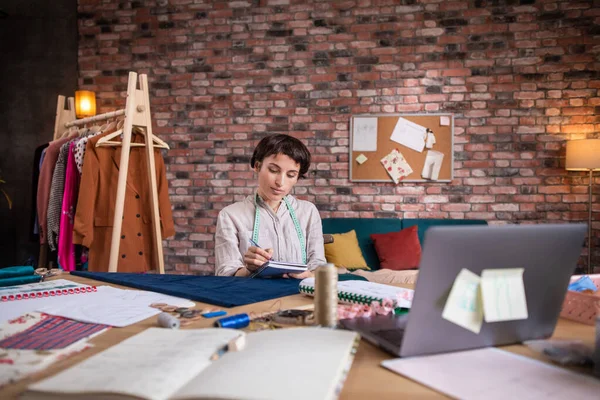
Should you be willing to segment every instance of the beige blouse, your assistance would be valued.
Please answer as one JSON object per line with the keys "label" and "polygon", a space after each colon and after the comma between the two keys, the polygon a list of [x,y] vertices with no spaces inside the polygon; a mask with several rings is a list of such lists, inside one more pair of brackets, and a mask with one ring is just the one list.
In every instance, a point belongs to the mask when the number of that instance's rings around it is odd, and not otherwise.
{"label": "beige blouse", "polygon": [[[243,256],[251,245],[250,242],[253,232],[255,212],[254,194],[247,197],[243,201],[235,203],[226,207],[219,213],[215,238],[215,275],[232,276],[239,268],[244,266]],[[293,221],[284,201],[276,213],[257,195],[260,221],[259,226],[258,244],[264,249],[273,248],[273,260],[302,263],[302,256],[300,242]],[[307,265],[311,271],[325,263],[324,248],[321,219],[319,213],[314,204],[288,195],[287,199],[294,210],[305,238],[306,242]]]}

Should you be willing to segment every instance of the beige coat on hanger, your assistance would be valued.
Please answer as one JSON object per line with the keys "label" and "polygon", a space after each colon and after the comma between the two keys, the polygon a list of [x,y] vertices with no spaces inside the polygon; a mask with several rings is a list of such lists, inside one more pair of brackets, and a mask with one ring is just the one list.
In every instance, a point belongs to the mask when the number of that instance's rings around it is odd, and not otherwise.
{"label": "beige coat on hanger", "polygon": [[[90,139],[87,143],[74,226],[74,242],[90,248],[88,271],[108,272],[113,221],[121,151],[121,147],[96,147],[97,141],[112,132],[107,132]],[[150,193],[147,170],[147,164],[144,147],[132,147],[129,162],[121,239],[119,254],[118,272],[144,272],[155,268],[156,263],[153,247],[151,216]],[[175,233],[169,196],[164,161],[159,149],[155,151],[156,170],[162,238],[170,237]],[[133,135],[132,142],[143,142],[143,135]]]}

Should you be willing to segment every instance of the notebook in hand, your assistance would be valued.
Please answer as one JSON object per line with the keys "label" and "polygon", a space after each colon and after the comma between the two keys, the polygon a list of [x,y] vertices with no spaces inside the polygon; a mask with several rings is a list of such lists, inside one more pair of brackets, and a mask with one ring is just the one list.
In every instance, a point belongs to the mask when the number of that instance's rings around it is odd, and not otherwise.
{"label": "notebook in hand", "polygon": [[308,268],[307,264],[274,261],[270,260],[263,264],[260,268],[250,275],[250,278],[260,278],[277,277],[281,277],[282,275],[290,273],[295,274],[305,272]]}
{"label": "notebook in hand", "polygon": [[[262,331],[245,334],[239,331],[228,329],[172,330],[157,328],[150,328],[54,376],[30,386],[23,399],[101,398],[136,398],[156,400],[171,399],[335,399],[351,364],[360,337],[355,332],[311,327]],[[240,351],[228,352],[216,361],[210,361],[210,357],[227,343],[243,334],[247,345]]]}
{"label": "notebook in hand", "polygon": [[[414,290],[405,288],[365,281],[350,280],[338,282],[337,286],[339,302],[344,303],[369,305],[374,301],[381,303],[385,300],[391,302],[396,312],[408,309],[411,307]],[[301,281],[299,287],[299,292],[313,297],[315,288],[315,278],[306,278]]]}

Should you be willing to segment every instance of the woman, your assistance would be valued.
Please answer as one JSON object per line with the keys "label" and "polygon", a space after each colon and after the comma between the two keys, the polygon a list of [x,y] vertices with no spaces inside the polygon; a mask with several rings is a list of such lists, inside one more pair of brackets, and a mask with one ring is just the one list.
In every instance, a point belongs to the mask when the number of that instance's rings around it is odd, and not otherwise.
{"label": "woman", "polygon": [[263,138],[255,148],[250,164],[258,176],[258,187],[254,194],[241,201],[228,206],[219,213],[215,238],[216,275],[233,276],[248,276],[269,259],[308,264],[308,271],[298,274],[288,274],[294,278],[301,279],[312,276],[312,270],[325,263],[321,218],[315,206],[310,202],[297,199],[289,194],[299,178],[304,178],[309,168],[311,156],[305,145],[297,139],[285,134],[278,134]]}

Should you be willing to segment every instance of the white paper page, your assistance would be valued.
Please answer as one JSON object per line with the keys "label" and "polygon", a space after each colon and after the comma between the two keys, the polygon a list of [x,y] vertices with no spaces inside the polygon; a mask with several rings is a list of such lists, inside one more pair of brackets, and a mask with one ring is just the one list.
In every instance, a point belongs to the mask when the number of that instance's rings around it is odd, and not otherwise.
{"label": "white paper page", "polygon": [[167,399],[193,377],[211,364],[210,357],[217,351],[243,332],[227,329],[174,330],[161,328],[148,328],[148,329],[50,378],[30,386],[29,390],[57,393],[122,393],[155,400]]}
{"label": "white paper page", "polygon": [[425,144],[426,132],[426,128],[406,119],[399,117],[391,136],[390,139],[400,144],[419,152],[423,151]]}
{"label": "white paper page", "polygon": [[480,277],[467,269],[463,268],[456,277],[447,300],[442,313],[442,318],[473,332],[479,334],[483,321],[483,309],[481,301],[480,282]]}
{"label": "white paper page", "polygon": [[349,363],[356,336],[355,332],[309,327],[263,331],[248,334],[246,348],[241,352],[228,352],[172,397],[176,399],[192,399],[196,398],[261,400],[278,399],[294,400],[323,399],[333,399],[336,387]]}
{"label": "white paper page", "polygon": [[119,327],[127,326],[161,313],[158,309],[149,306],[153,303],[164,303],[179,307],[192,307],[196,304],[188,300],[153,292],[136,290],[125,290],[107,286],[99,286],[97,291],[77,297],[77,295],[63,297],[61,302],[57,302],[47,305],[41,305],[35,310],[45,313],[64,317],[84,322],[103,324]]}
{"label": "white paper page", "polygon": [[528,314],[527,305],[523,279],[524,268],[513,268],[511,269],[483,269],[481,276],[481,288],[485,321],[490,322],[506,321],[528,319]]}
{"label": "white paper page", "polygon": [[448,116],[440,116],[440,126],[449,126],[450,124],[450,117]]}
{"label": "white paper page", "polygon": [[383,361],[382,366],[454,398],[465,399],[505,400],[510,399],[528,400],[547,399],[599,399],[600,381],[592,377],[576,373],[529,358],[494,348],[481,349],[437,355],[396,359]]}
{"label": "white paper page", "polygon": [[366,118],[358,117],[354,118],[353,127],[353,151],[377,151],[377,118]]}

